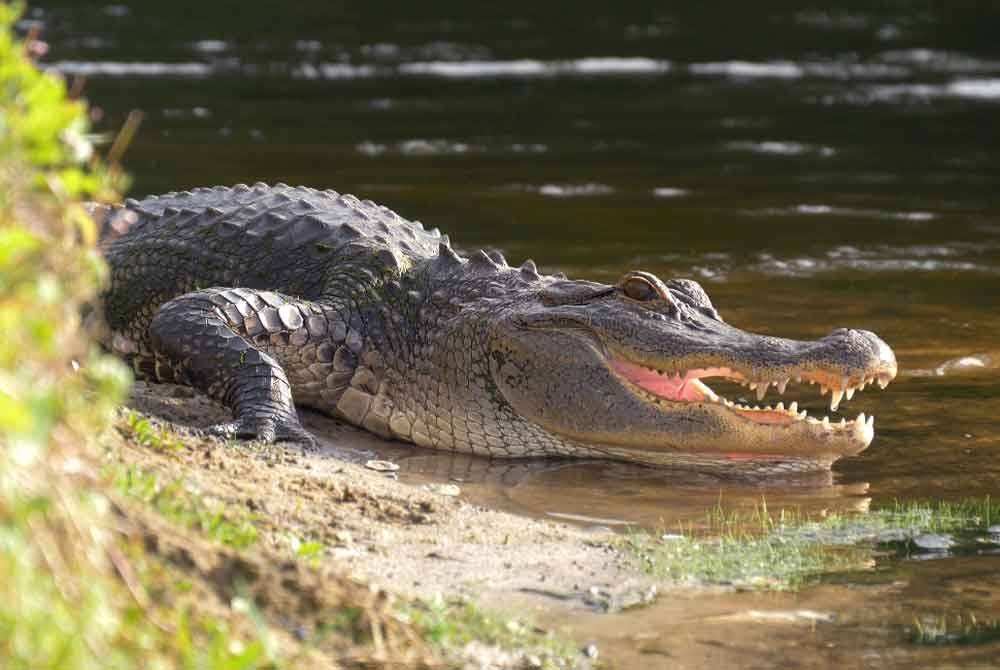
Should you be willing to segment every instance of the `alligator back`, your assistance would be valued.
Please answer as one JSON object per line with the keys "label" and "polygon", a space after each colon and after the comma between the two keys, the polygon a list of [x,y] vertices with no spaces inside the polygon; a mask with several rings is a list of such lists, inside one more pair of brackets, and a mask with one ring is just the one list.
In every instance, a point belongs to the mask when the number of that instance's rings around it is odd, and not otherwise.
{"label": "alligator back", "polygon": [[115,331],[151,315],[160,304],[174,297],[201,288],[224,286],[264,289],[312,299],[321,295],[327,287],[333,270],[346,263],[366,265],[379,254],[411,261],[436,255],[443,238],[437,230],[425,231],[421,223],[408,221],[386,207],[332,191],[276,184],[247,186],[204,188],[127,201],[124,207],[107,215],[102,227],[103,245],[111,270],[111,286],[104,299],[109,326]]}

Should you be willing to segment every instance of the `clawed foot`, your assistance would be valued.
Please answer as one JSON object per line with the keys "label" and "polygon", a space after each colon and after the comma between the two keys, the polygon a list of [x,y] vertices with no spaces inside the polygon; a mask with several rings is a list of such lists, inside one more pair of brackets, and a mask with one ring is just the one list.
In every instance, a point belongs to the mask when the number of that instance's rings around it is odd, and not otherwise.
{"label": "clawed foot", "polygon": [[297,443],[312,447],[317,446],[317,439],[303,428],[296,419],[281,420],[271,417],[264,418],[245,418],[214,425],[206,429],[207,434],[228,438],[252,439],[267,444],[284,441]]}

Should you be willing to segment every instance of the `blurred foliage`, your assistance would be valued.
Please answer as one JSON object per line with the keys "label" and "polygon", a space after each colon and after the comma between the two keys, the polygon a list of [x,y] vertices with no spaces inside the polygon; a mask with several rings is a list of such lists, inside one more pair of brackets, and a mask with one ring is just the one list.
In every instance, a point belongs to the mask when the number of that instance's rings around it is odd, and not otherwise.
{"label": "blurred foliage", "polygon": [[0,396],[0,665],[7,669],[182,667],[217,668],[253,668],[273,665],[257,641],[235,641],[225,623],[176,611],[169,626],[154,622],[143,599],[143,585],[130,583],[130,565],[117,538],[112,536],[110,507],[97,466],[100,451],[95,444],[127,389],[131,377],[123,365],[99,352],[85,332],[81,316],[96,297],[107,272],[95,245],[98,231],[83,205],[84,200],[117,201],[126,181],[118,167],[100,163],[90,142],[86,104],[68,96],[64,79],[38,70],[30,58],[31,44],[12,36],[22,6],[0,2]]}

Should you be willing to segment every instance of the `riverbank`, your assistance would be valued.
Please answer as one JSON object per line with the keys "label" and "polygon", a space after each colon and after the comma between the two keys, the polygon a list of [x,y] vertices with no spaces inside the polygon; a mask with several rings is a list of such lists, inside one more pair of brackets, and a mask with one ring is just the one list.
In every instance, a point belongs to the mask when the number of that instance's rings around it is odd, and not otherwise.
{"label": "riverbank", "polygon": [[[182,387],[138,383],[134,386],[127,405],[149,416],[154,432],[166,428],[183,438],[175,449],[157,449],[120,438],[117,449],[124,464],[184,481],[191,487],[230,507],[253,515],[260,533],[259,544],[280,552],[300,542],[323,545],[310,555],[320,562],[334,564],[383,587],[415,597],[474,597],[490,602],[503,602],[510,594],[538,594],[538,599],[572,601],[588,607],[636,601],[652,584],[631,557],[614,547],[616,536],[604,527],[585,528],[512,515],[466,502],[458,484],[414,486],[396,481],[394,473],[372,469],[345,460],[338,448],[361,448],[374,437],[345,424],[329,421],[324,424],[327,434],[334,429],[337,445],[323,440],[318,450],[306,450],[294,444],[262,445],[200,436],[186,430],[223,421],[229,413],[211,401]],[[372,468],[392,468],[375,461]]]}

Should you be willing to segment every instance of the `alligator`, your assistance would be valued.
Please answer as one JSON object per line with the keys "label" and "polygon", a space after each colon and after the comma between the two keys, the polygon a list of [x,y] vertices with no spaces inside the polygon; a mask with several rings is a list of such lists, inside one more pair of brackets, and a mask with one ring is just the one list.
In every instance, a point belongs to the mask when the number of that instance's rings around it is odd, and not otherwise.
{"label": "alligator", "polygon": [[819,385],[833,408],[873,382],[884,388],[897,374],[896,358],[888,345],[870,331],[841,328],[811,342],[748,333],[725,322],[701,286],[690,279],[663,280],[648,272],[630,269],[615,285],[540,273],[531,259],[513,268],[498,251],[458,252],[446,236],[374,203],[334,191],[284,185],[239,185],[168,193],[96,209],[111,281],[102,298],[110,347],[129,361],[139,378],[190,385],[232,409],[233,420],[207,429],[211,434],[262,440],[314,441],[300,423],[295,404],[325,412],[378,435],[426,447],[500,457],[587,457],[724,472],[734,467],[762,472],[825,471],[837,459],[862,452],[873,440],[873,416],[835,422],[813,417],[793,403],[761,407],[728,400],[705,384],[711,377],[741,383],[762,401],[772,385],[781,394],[791,381]]}

